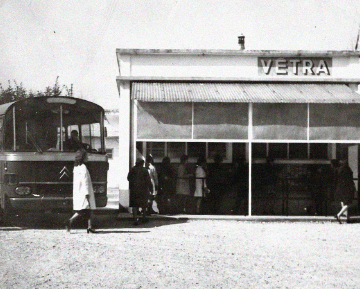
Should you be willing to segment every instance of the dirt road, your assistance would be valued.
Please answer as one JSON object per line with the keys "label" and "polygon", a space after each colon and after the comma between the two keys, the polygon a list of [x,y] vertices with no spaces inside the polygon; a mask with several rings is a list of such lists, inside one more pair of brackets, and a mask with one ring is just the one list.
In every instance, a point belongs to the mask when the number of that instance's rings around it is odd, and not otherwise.
{"label": "dirt road", "polygon": [[29,218],[16,220],[11,227],[0,227],[0,283],[3,288],[182,288],[360,288],[360,224],[346,224],[311,222],[267,222],[209,221],[205,220],[193,221],[157,220],[136,227],[128,220],[116,221],[114,216],[104,216],[98,219],[98,234],[87,234],[81,223],[69,234],[60,226],[64,219],[49,216],[45,219],[39,220]]}

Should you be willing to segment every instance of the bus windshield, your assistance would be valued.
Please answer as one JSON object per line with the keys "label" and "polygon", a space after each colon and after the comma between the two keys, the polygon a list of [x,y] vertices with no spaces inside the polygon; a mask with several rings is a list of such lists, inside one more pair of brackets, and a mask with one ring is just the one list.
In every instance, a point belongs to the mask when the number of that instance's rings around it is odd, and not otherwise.
{"label": "bus windshield", "polygon": [[7,113],[4,126],[5,136],[4,150],[13,151],[56,152],[61,151],[68,152],[77,150],[83,148],[90,152],[96,153],[100,153],[104,152],[103,143],[103,111],[94,104],[84,101],[77,100],[78,103],[50,103],[38,100],[39,102],[34,101],[29,102],[25,105],[20,104],[14,106],[12,110]]}

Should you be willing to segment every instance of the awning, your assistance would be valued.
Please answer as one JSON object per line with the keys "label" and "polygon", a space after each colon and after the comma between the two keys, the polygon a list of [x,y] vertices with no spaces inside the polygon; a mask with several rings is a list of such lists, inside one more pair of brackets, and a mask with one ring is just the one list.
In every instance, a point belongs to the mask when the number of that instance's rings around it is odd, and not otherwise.
{"label": "awning", "polygon": [[133,82],[131,95],[133,99],[146,102],[213,102],[236,103],[348,103],[360,103],[360,94],[354,92],[345,84],[324,84],[284,83],[187,83]]}
{"label": "awning", "polygon": [[[322,140],[360,140],[360,94],[353,92],[346,84],[249,83],[158,83],[134,82],[132,86],[132,97],[139,101],[135,104],[137,115],[137,139],[188,139],[195,140],[212,139],[245,140],[249,138],[249,128],[253,140],[293,140],[309,141]],[[252,103],[251,114],[249,103]]]}

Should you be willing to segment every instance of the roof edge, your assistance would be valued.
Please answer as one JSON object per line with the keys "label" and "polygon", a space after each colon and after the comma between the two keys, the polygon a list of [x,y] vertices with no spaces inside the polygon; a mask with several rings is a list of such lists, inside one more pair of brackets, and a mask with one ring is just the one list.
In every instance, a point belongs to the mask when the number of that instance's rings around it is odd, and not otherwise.
{"label": "roof edge", "polygon": [[233,50],[211,49],[144,49],[122,48],[117,48],[116,51],[117,54],[126,55],[161,55],[165,54],[169,55],[212,55],[235,56],[300,56],[334,56],[343,57],[356,56],[360,56],[360,51],[348,50]]}
{"label": "roof edge", "polygon": [[360,84],[360,78],[326,78],[322,77],[316,78],[308,78],[310,77],[299,78],[291,77],[287,78],[263,77],[258,77],[254,78],[246,77],[233,78],[225,77],[172,77],[150,76],[117,76],[116,78],[117,82],[126,81],[149,82],[281,82],[314,83],[351,83]]}

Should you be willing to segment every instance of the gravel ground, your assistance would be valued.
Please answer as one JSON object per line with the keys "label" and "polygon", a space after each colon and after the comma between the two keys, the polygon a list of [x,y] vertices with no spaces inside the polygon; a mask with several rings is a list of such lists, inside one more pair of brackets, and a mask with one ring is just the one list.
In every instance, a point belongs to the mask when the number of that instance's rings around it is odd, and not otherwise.
{"label": "gravel ground", "polygon": [[202,220],[195,221],[153,220],[148,223],[135,227],[129,220],[116,221],[114,216],[102,216],[97,218],[98,234],[87,234],[81,223],[68,234],[60,225],[65,218],[49,217],[41,220],[28,218],[15,220],[11,227],[0,227],[0,275],[0,288],[180,288],[360,288],[360,260],[359,223],[341,225],[334,222],[261,222]]}

